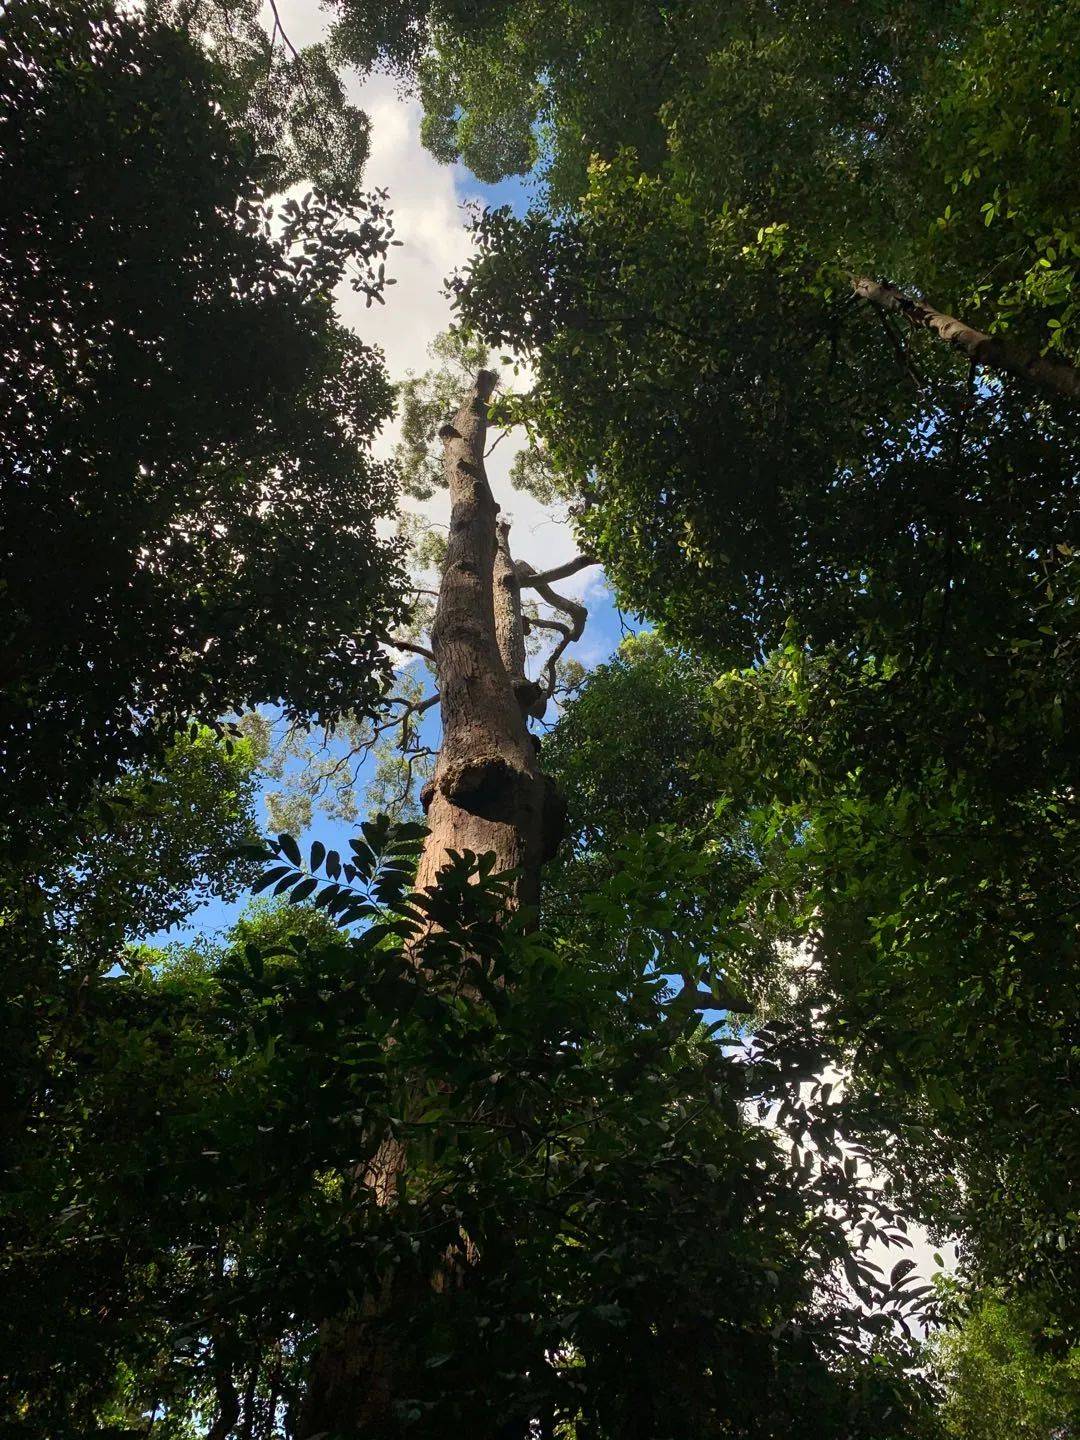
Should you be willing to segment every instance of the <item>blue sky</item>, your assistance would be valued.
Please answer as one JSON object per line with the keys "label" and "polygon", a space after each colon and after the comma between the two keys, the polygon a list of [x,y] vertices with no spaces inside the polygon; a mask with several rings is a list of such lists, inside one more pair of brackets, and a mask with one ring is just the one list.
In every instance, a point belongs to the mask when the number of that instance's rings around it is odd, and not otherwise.
{"label": "blue sky", "polygon": [[[567,653],[575,654],[591,667],[602,662],[616,649],[623,635],[622,622],[607,590],[599,586],[587,593],[590,606],[589,620],[582,643]],[[152,945],[189,940],[198,936],[213,936],[226,930],[246,908],[251,898],[246,895],[231,903],[213,899],[204,903],[183,926],[145,937]],[[356,826],[332,819],[324,811],[316,811],[311,825],[297,837],[305,854],[313,840],[321,840],[327,847],[347,853],[349,837],[356,832]],[[425,722],[423,733],[426,741],[433,743],[438,735],[437,713],[433,711]],[[369,759],[361,769],[358,788],[360,794],[371,777],[373,765]],[[264,804],[260,798],[258,819],[260,826],[267,828],[267,817]],[[264,782],[261,790],[276,788],[277,782]],[[638,629],[628,616],[623,618],[629,628]]]}

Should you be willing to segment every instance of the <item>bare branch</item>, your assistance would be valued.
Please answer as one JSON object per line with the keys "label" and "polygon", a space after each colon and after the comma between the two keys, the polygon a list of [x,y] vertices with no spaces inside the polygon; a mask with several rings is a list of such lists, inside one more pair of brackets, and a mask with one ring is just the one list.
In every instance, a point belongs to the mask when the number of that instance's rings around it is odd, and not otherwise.
{"label": "bare branch", "polygon": [[545,584],[566,578],[592,565],[600,563],[595,557],[583,555],[543,572],[535,572],[530,565],[527,573],[523,573],[521,577],[522,588],[534,588],[539,589]]}
{"label": "bare branch", "polygon": [[390,643],[397,649],[418,655],[434,664],[435,658],[431,650],[417,643],[398,637],[391,637]]}
{"label": "bare branch", "polygon": [[386,730],[394,727],[413,716],[423,714],[439,702],[440,696],[438,691],[420,701],[411,701],[403,702],[401,697],[394,697],[394,703],[404,704],[402,711],[377,725],[375,729],[375,735],[379,734]]}
{"label": "bare branch", "polygon": [[535,627],[554,630],[564,635],[570,636],[570,627],[563,622],[539,616],[525,616],[523,622],[526,632]]}
{"label": "bare branch", "polygon": [[879,308],[876,312],[887,337],[896,354],[901,367],[913,381],[917,389],[923,388],[925,383],[913,362],[907,348],[892,326],[888,312]]}
{"label": "bare branch", "polygon": [[[569,617],[570,624],[530,619],[530,624],[542,624],[559,631],[562,637],[548,657],[545,667],[547,697],[553,695],[556,684],[556,669],[558,661],[568,646],[582,637],[588,616],[588,609],[579,602],[560,595],[551,589],[548,581],[552,575],[566,573],[565,567],[558,567],[553,571],[537,573],[528,561],[518,560],[516,564],[521,586],[534,588],[547,603]],[[580,557],[571,564],[571,571],[582,568],[593,561]]]}
{"label": "bare branch", "polygon": [[274,21],[274,31],[281,35],[283,41],[295,60],[300,61],[301,56],[283,28],[275,0],[269,0],[270,7]]}
{"label": "bare branch", "polygon": [[990,336],[912,296],[886,281],[879,282],[863,276],[851,279],[855,295],[884,311],[903,315],[912,326],[927,330],[946,344],[966,355],[970,361],[995,371],[1009,373],[1065,396],[1075,403],[1080,402],[1080,372],[1067,361],[1022,348],[996,336]]}

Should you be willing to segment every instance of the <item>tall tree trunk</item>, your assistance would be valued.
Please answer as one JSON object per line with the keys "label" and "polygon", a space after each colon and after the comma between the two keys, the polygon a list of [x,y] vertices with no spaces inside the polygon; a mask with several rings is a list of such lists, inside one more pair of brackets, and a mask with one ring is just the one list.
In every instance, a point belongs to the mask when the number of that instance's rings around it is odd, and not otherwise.
{"label": "tall tree trunk", "polygon": [[925,329],[966,356],[970,361],[996,371],[1018,376],[1030,382],[1065,396],[1075,402],[1080,401],[1080,372],[1069,363],[1019,348],[1000,338],[990,336],[935,308],[925,301],[913,298],[889,283],[858,276],[852,283],[854,294],[884,311],[903,315],[912,325]]}
{"label": "tall tree trunk", "polygon": [[[496,855],[496,871],[517,870],[513,904],[530,906],[538,901],[540,866],[552,844],[551,817],[557,813],[539,768],[538,748],[527,729],[525,716],[539,689],[526,680],[519,574],[509,553],[508,526],[497,527],[498,510],[483,467],[488,406],[497,377],[483,370],[455,417],[440,430],[451,506],[449,538],[431,638],[440,695],[442,738],[432,783],[427,787],[429,832],[418,867],[417,889],[434,885],[450,850]],[[322,1433],[376,1437],[395,1436],[394,1400],[409,1392],[412,1360],[402,1354],[394,1336],[406,1327],[410,1310],[436,1292],[462,1284],[473,1257],[466,1237],[431,1277],[389,1277],[381,1294],[365,1296],[359,1316],[325,1326],[315,1357],[299,1435],[308,1438]],[[364,1181],[382,1205],[393,1205],[407,1158],[402,1142],[387,1138]]]}
{"label": "tall tree trunk", "polygon": [[[487,406],[496,378],[489,372],[481,372],[457,416],[440,431],[451,506],[449,539],[431,639],[439,687],[443,731],[428,815],[430,832],[418,870],[418,887],[433,884],[449,849],[496,854],[498,870],[520,868],[518,903],[534,903],[538,896],[542,843],[543,788],[536,755],[506,662],[517,668],[517,643],[520,638],[520,679],[524,679],[524,651],[516,576],[512,595],[508,593],[500,566],[499,630],[496,626],[496,557],[501,547],[495,526],[498,512],[484,469]],[[507,616],[507,603],[517,601],[516,624]]]}

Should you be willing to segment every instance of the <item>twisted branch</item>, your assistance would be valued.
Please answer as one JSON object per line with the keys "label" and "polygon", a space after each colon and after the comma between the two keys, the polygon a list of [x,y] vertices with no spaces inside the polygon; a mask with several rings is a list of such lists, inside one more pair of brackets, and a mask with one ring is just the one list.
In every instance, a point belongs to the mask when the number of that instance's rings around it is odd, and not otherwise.
{"label": "twisted branch", "polygon": [[[566,578],[592,565],[600,563],[596,558],[588,555],[582,555],[539,574],[530,565],[527,573],[522,572],[521,579],[522,588],[540,588],[547,583]],[[518,562],[520,566],[524,562]]]}
{"label": "twisted branch", "polygon": [[581,639],[588,616],[588,608],[579,602],[560,595],[550,588],[549,579],[573,573],[595,562],[591,558],[579,557],[574,561],[546,572],[537,572],[529,562],[518,559],[516,566],[522,588],[534,588],[552,608],[561,612],[569,617],[569,624],[551,620],[530,620],[530,624],[542,625],[560,632],[561,638],[547,659],[545,666],[547,698],[553,696],[556,684],[556,665],[569,644]]}

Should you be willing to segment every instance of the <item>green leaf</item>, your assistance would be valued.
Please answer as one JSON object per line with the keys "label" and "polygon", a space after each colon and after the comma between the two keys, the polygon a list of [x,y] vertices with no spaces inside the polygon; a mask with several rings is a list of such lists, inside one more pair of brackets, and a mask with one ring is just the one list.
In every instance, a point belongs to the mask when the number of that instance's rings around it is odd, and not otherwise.
{"label": "green leaf", "polygon": [[253,888],[254,893],[258,893],[279,881],[284,877],[294,874],[290,867],[284,866],[275,866],[263,873]]}

